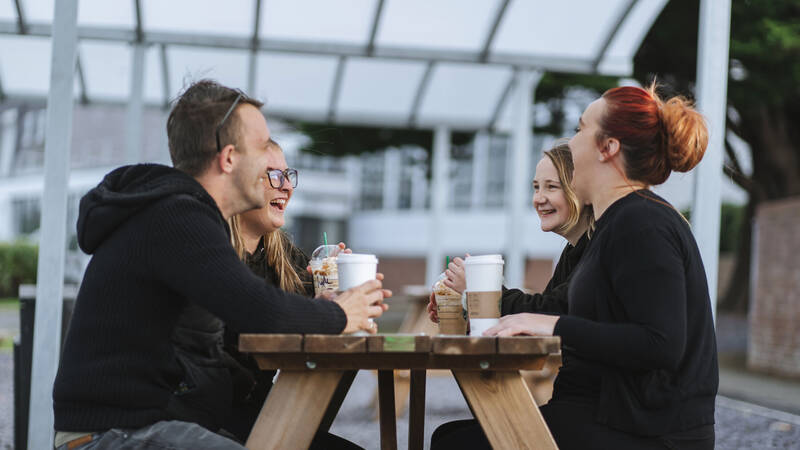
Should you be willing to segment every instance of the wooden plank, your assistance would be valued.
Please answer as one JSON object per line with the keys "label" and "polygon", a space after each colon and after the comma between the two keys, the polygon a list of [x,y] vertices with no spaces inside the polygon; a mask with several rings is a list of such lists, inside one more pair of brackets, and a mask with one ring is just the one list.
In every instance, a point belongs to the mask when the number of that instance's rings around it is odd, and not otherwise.
{"label": "wooden plank", "polygon": [[308,449],[319,427],[324,414],[328,408],[329,403],[343,376],[342,371],[295,371],[283,369],[278,376],[276,383],[272,388],[251,432],[246,443],[247,449]]}
{"label": "wooden plank", "polygon": [[432,351],[434,354],[457,355],[494,355],[497,351],[497,339],[493,337],[488,337],[450,336],[446,337],[438,336],[432,337]]}
{"label": "wooden plank", "polygon": [[307,353],[366,353],[366,336],[338,335],[306,335],[304,341],[304,351]]}
{"label": "wooden plank", "polygon": [[357,370],[345,371],[334,393],[327,409],[318,429],[318,433],[327,432],[330,428],[352,384],[357,373]]}
{"label": "wooden plank", "polygon": [[426,353],[430,351],[431,345],[431,336],[415,334],[394,334],[392,335],[379,335],[367,337],[367,348],[368,352],[373,353],[387,352],[394,353]]}
{"label": "wooden plank", "polygon": [[270,353],[289,352],[298,352],[302,351],[303,336],[299,334],[241,334],[239,337],[239,351],[244,352],[266,352]]}
{"label": "wooden plank", "polygon": [[560,337],[552,336],[515,336],[509,337],[497,338],[498,349],[498,353],[503,354],[540,354],[544,355],[558,353],[560,350]]}
{"label": "wooden plank", "polygon": [[425,411],[426,377],[426,370],[421,369],[411,370],[410,383],[409,420],[408,450],[423,450],[425,438],[424,433]]}
{"label": "wooden plank", "polygon": [[394,391],[394,372],[391,370],[379,370],[378,375],[379,401],[380,435],[381,437],[381,450],[397,450],[397,440]]}
{"label": "wooden plank", "polygon": [[557,449],[555,442],[527,386],[518,371],[490,371],[482,372],[452,371],[465,398],[493,448],[500,449],[512,448],[517,449]]}
{"label": "wooden plank", "polygon": [[480,370],[540,370],[544,364],[547,356],[539,355],[437,355],[422,353],[387,353],[345,354],[322,354],[290,353],[252,354],[262,370],[286,369],[299,370],[371,370],[412,369]]}

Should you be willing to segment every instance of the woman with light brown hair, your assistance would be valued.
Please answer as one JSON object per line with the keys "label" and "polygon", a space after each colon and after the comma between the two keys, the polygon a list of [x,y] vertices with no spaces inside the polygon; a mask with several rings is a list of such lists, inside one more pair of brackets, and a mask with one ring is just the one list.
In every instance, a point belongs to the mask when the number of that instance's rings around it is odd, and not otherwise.
{"label": "woman with light brown hair", "polygon": [[[285,223],[285,213],[298,181],[298,171],[288,167],[281,148],[275,141],[270,140],[270,162],[265,181],[265,192],[268,202],[265,207],[248,211],[232,217],[229,221],[232,245],[239,256],[255,274],[285,291],[313,297],[314,293],[312,278],[307,269],[309,259],[299,248],[293,245],[289,236],[282,229]],[[226,328],[224,342],[234,388],[232,415],[223,428],[233,434],[241,441],[245,441],[271,388],[275,371],[261,371],[251,356],[238,352],[238,334]],[[356,449],[361,447],[327,432],[316,437],[310,448],[331,449]],[[339,243],[340,247],[344,250],[344,243]]]}

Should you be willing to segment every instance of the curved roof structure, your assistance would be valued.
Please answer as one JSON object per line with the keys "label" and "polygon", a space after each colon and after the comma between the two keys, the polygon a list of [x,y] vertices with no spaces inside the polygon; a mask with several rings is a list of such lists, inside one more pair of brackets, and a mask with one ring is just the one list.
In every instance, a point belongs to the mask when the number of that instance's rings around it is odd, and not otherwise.
{"label": "curved roof structure", "polygon": [[[550,1],[546,0],[353,0],[333,2],[325,0],[133,0],[129,1],[79,0],[79,41],[75,96],[86,102],[128,102],[135,70],[134,44],[144,44],[143,95],[145,103],[166,105],[189,80],[210,77],[266,100],[269,114],[318,122],[368,125],[429,127],[445,124],[457,129],[506,128],[510,120],[509,98],[516,68],[626,76],[632,72],[632,57],[667,0]],[[50,69],[50,39],[55,0],[0,0],[0,93],[8,100],[27,100],[47,97]]]}

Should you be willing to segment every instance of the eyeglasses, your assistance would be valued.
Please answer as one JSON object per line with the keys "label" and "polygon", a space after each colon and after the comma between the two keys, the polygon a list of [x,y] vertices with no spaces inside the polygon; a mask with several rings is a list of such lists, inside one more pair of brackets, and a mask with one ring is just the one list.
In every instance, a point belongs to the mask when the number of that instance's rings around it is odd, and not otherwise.
{"label": "eyeglasses", "polygon": [[296,188],[298,183],[298,171],[292,168],[288,168],[284,170],[275,169],[267,171],[270,186],[276,189],[283,187],[285,181],[288,180],[292,188]]}
{"label": "eyeglasses", "polygon": [[222,147],[220,143],[220,131],[224,124],[227,120],[238,104],[241,99],[243,98],[243,94],[240,92],[220,122],[217,126],[215,132],[217,149],[217,153],[221,152]]}

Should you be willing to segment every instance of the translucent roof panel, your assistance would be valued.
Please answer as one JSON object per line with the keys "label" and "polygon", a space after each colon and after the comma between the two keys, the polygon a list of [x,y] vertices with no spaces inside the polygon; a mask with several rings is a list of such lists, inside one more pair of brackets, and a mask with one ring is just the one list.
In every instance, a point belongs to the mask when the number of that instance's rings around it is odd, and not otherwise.
{"label": "translucent roof panel", "polygon": [[511,68],[500,66],[488,66],[461,64],[440,64],[435,67],[424,96],[419,114],[419,123],[435,124],[442,121],[450,122],[455,124],[460,122],[464,125],[483,125],[487,124],[504,89],[513,73]]}
{"label": "translucent roof panel", "polygon": [[357,44],[366,44],[369,38],[377,0],[349,0],[344,2],[325,0],[268,0],[262,2],[261,19],[259,33],[262,38],[287,40],[335,42]]}
{"label": "translucent roof panel", "polygon": [[192,82],[207,78],[213,79],[225,85],[245,89],[247,84],[248,52],[240,51],[179,46],[172,46],[167,49],[167,54],[169,77],[170,97],[174,97]]}
{"label": "translucent roof panel", "polygon": [[[78,25],[122,28],[131,30],[135,25],[135,15],[133,2],[123,2],[103,0],[79,0],[78,17]],[[54,0],[20,0],[25,19],[31,23],[51,23],[54,15]],[[0,3],[10,3],[13,21],[17,19],[14,0],[4,0]],[[4,12],[5,4],[0,9],[0,18],[5,18]]]}
{"label": "translucent roof panel", "polygon": [[531,54],[571,58],[582,58],[593,59],[600,49],[620,14],[621,10],[629,4],[629,0],[611,0],[584,2],[572,0],[555,1],[549,0],[527,0],[510,3],[492,46],[492,50],[499,53]]}
{"label": "translucent roof panel", "polygon": [[15,21],[17,17],[16,9],[13,3],[13,0],[0,0],[0,20]]}
{"label": "translucent roof panel", "polygon": [[344,72],[336,113],[337,119],[370,115],[375,115],[402,121],[408,119],[418,86],[424,74],[427,64],[420,62],[385,60],[359,58],[348,60]]}
{"label": "translucent roof panel", "polygon": [[266,112],[293,115],[301,114],[317,119],[324,116],[327,112],[331,95],[332,86],[339,58],[300,55],[264,53],[259,55],[257,62],[258,66],[258,77],[256,87],[256,96],[266,103]]}
{"label": "translucent roof panel", "polygon": [[41,23],[51,23],[54,15],[54,0],[21,0],[21,4],[26,20],[30,22]]}
{"label": "translucent roof panel", "polygon": [[131,49],[129,45],[122,43],[94,42],[82,42],[79,47],[80,58],[87,86],[87,96],[93,100],[127,100],[130,95],[131,75]]}
{"label": "translucent roof panel", "polygon": [[607,49],[606,54],[599,67],[600,71],[615,73],[615,72],[628,73],[632,72],[632,57],[638,49],[642,41],[664,7],[668,0],[639,0],[630,12]]}
{"label": "translucent roof panel", "polygon": [[79,25],[86,25],[108,27],[117,27],[127,29],[131,29],[135,28],[135,14],[133,1],[124,2],[104,0],[79,0],[78,19]]}
{"label": "translucent roof panel", "polygon": [[386,0],[382,17],[377,36],[377,46],[393,46],[480,51],[500,1],[494,0]]}
{"label": "translucent roof panel", "polygon": [[36,96],[46,96],[48,91],[51,61],[51,47],[49,38],[10,36],[0,36],[0,78],[5,92],[25,96],[31,95]]}
{"label": "translucent roof panel", "polygon": [[141,0],[144,31],[178,32],[245,37],[252,36],[254,23],[253,16],[255,9],[253,0],[227,0],[223,2],[216,0]]}

